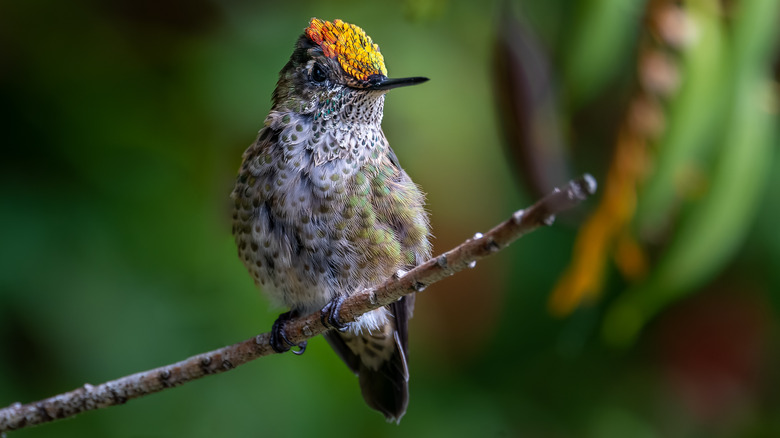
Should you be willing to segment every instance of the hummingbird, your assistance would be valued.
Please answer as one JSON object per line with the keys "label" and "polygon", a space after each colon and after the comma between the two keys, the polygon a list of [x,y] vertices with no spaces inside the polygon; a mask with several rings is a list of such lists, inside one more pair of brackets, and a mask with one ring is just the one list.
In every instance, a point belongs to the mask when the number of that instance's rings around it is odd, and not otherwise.
{"label": "hummingbird", "polygon": [[408,406],[408,324],[413,312],[414,296],[408,295],[391,304],[362,315],[357,321],[345,324],[337,318],[343,299],[410,269],[428,259],[431,255],[430,230],[423,192],[402,169],[381,128],[386,93],[394,88],[419,84],[429,79],[423,77],[389,78],[380,49],[361,28],[338,19],[331,22],[312,18],[297,42],[288,63],[282,69],[272,97],[272,107],[256,139],[245,152],[234,189],[233,232],[240,257],[259,288],[276,304],[291,310],[278,316],[271,330],[271,347],[278,352],[304,353],[306,342],[295,345],[287,339],[283,326],[288,319],[323,309],[323,322],[330,328],[323,337],[358,378],[365,403],[382,413],[388,421],[399,422]]}

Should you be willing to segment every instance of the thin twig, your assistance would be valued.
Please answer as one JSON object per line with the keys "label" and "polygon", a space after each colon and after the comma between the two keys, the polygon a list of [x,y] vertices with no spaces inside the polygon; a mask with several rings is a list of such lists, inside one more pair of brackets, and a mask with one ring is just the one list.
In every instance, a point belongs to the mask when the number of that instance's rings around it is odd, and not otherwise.
{"label": "thin twig", "polygon": [[[28,404],[15,403],[0,410],[0,433],[73,416],[82,412],[122,404],[131,399],[137,398],[188,382],[207,375],[221,373],[260,357],[275,353],[269,345],[270,333],[265,333],[236,344],[191,357],[180,362],[127,376],[95,386],[88,384],[69,392]],[[344,301],[339,318],[345,322],[351,322],[364,313],[395,301],[405,295],[421,291],[431,284],[473,265],[478,260],[496,253],[524,234],[544,225],[551,225],[557,214],[574,206],[596,191],[596,181],[588,174],[577,180],[571,181],[562,189],[557,189],[529,208],[515,212],[510,218],[483,235],[478,234],[455,248],[418,266],[399,278],[393,277],[376,287],[354,294]],[[291,342],[300,343],[327,330],[321,321],[321,311],[309,315],[289,320],[284,327]]]}

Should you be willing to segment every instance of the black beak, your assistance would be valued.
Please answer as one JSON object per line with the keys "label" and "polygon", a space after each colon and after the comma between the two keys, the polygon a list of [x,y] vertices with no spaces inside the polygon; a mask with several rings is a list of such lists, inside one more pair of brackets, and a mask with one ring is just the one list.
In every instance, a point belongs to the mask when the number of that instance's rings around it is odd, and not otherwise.
{"label": "black beak", "polygon": [[370,84],[366,89],[373,90],[387,90],[395,88],[420,84],[429,80],[428,78],[422,77],[396,78],[388,78],[382,75],[372,75],[369,79]]}

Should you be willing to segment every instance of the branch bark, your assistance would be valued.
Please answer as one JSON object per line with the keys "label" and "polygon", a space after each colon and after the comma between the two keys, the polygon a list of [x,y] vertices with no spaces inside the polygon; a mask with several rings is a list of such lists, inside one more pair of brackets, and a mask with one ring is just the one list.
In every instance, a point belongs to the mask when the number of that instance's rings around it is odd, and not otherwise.
{"label": "branch bark", "polygon": [[[209,352],[193,356],[180,362],[127,376],[95,386],[88,384],[74,390],[39,401],[27,404],[15,403],[0,410],[0,433],[74,416],[82,412],[123,404],[127,401],[180,385],[204,376],[224,372],[263,356],[275,353],[269,345],[270,333],[263,333],[247,340]],[[582,178],[571,181],[562,189],[557,189],[527,209],[515,212],[510,218],[483,235],[479,233],[453,249],[418,266],[399,278],[394,277],[373,288],[354,294],[344,301],[339,317],[345,322],[351,322],[364,313],[395,301],[405,295],[422,291],[429,285],[468,267],[473,267],[475,262],[499,251],[521,236],[543,225],[552,225],[556,215],[576,205],[596,191],[596,180],[586,173]],[[315,313],[288,321],[285,326],[288,338],[296,344],[328,330],[321,322],[322,312]]]}

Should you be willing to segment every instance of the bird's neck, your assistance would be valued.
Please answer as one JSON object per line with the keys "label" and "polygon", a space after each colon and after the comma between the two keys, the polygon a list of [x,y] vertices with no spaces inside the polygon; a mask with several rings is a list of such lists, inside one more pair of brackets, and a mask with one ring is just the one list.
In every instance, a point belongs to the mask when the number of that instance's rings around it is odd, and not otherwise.
{"label": "bird's neck", "polygon": [[293,111],[289,105],[275,108],[266,119],[266,125],[281,131],[281,141],[302,142],[306,151],[312,154],[315,166],[336,160],[344,160],[359,166],[364,163],[378,163],[388,153],[389,147],[381,128],[384,102],[384,95],[379,93],[363,93],[350,95],[348,91],[333,94],[313,105],[299,104],[291,107],[306,109],[302,111]]}

